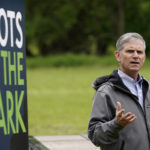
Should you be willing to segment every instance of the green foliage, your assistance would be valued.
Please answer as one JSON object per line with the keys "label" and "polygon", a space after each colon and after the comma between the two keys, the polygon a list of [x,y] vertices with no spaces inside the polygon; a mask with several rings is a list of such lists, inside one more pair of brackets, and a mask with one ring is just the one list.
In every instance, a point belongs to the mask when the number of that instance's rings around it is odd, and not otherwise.
{"label": "green foliage", "polygon": [[110,1],[102,0],[83,0],[85,1],[77,0],[56,0],[54,1],[50,0],[46,1],[36,0],[26,0],[26,21],[27,51],[27,55],[34,56],[53,54],[62,53],[82,53],[89,54],[102,55],[106,54],[110,46],[113,45],[115,46],[115,42],[118,37],[125,32],[137,32],[143,35],[147,42],[147,49],[150,50],[150,42],[148,42],[150,38],[150,29],[148,25],[150,21],[150,16],[149,18],[150,10],[150,1],[146,0],[132,0],[128,1],[122,0],[114,0]]}
{"label": "green foliage", "polygon": [[41,57],[37,57],[31,58],[33,57],[27,57],[27,67],[29,68],[46,67],[70,67],[85,66],[100,65],[98,64],[104,63],[106,65],[113,64],[117,64],[117,61],[114,61],[114,56],[110,55],[103,57],[98,56],[81,54],[79,55],[72,54],[70,53],[71,54],[56,55]]}
{"label": "green foliage", "polygon": [[26,26],[27,30],[27,47],[30,51],[32,54],[32,48],[31,51],[29,46],[28,48],[28,43],[30,43],[38,45],[39,49],[41,48],[40,52],[41,54],[45,52],[46,53],[48,46],[49,48],[54,41],[55,43],[55,40],[59,40],[60,37],[65,37],[67,33],[67,32],[72,26],[72,25],[76,23],[76,16],[79,8],[82,7],[82,3],[78,1],[69,1],[65,0],[59,1],[60,0],[50,1],[43,1],[45,2],[38,0],[27,0],[27,9],[26,13],[27,17],[27,22]]}

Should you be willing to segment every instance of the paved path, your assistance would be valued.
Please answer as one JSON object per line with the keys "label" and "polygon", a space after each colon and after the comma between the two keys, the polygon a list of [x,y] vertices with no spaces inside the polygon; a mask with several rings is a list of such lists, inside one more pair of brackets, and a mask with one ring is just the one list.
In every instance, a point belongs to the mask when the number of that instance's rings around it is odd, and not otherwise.
{"label": "paved path", "polygon": [[42,145],[50,150],[100,150],[100,148],[94,146],[86,137],[87,136],[73,135],[71,136],[35,136],[34,138],[39,141]]}

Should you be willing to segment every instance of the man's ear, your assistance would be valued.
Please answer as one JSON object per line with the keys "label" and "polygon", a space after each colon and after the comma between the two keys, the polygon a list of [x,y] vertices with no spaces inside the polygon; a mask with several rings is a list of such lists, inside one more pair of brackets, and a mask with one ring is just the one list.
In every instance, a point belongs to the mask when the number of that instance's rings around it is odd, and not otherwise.
{"label": "man's ear", "polygon": [[115,56],[118,62],[120,62],[120,53],[117,49],[114,53]]}

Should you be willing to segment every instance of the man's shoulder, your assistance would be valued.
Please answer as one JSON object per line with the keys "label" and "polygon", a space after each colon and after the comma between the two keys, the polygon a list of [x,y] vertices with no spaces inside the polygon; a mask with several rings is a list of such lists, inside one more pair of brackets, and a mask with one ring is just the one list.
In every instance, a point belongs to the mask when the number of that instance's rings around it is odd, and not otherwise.
{"label": "man's shoulder", "polygon": [[112,83],[114,83],[118,82],[118,79],[117,70],[114,70],[111,74],[99,77],[93,82],[92,87],[96,90],[101,89],[103,86],[108,85],[112,85]]}
{"label": "man's shoulder", "polygon": [[113,83],[108,81],[102,84],[101,85],[97,90],[97,92],[106,92],[110,91],[113,87]]}

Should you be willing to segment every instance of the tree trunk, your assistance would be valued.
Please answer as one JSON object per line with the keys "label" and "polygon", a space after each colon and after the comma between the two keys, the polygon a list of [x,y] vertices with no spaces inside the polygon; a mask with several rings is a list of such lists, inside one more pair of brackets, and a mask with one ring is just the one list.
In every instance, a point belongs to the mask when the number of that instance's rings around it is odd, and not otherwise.
{"label": "tree trunk", "polygon": [[124,32],[125,24],[125,20],[124,7],[124,0],[118,0],[118,34],[119,36],[123,34]]}
{"label": "tree trunk", "polygon": [[105,43],[101,41],[103,40],[99,39],[97,45],[97,54],[100,56],[102,56],[106,54],[107,52],[107,47]]}

